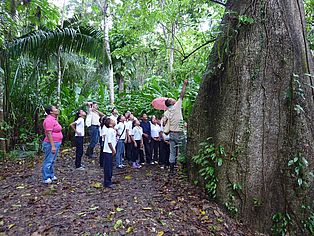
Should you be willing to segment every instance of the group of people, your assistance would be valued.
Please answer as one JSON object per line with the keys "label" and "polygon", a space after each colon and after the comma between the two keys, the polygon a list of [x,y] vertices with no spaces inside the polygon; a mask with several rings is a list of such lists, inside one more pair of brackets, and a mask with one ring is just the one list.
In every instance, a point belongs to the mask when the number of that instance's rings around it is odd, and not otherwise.
{"label": "group of people", "polygon": [[[119,115],[117,109],[113,108],[109,117],[98,110],[98,104],[95,102],[89,102],[85,104],[88,106],[87,113],[83,110],[79,110],[76,114],[76,119],[70,126],[75,131],[76,154],[75,163],[75,167],[80,170],[84,170],[85,166],[82,163],[84,138],[85,134],[85,126],[87,126],[90,136],[90,142],[85,153],[88,158],[95,158],[94,150],[97,144],[100,143],[99,165],[104,168],[104,186],[112,188],[113,157],[116,168],[124,168],[128,163],[134,168],[140,168],[144,164],[158,164],[163,168],[170,166],[170,173],[173,174],[178,152],[177,147],[182,145],[184,141],[182,107],[182,102],[188,82],[186,80],[183,85],[180,97],[177,101],[171,98],[165,99],[165,104],[167,108],[161,120],[153,115],[150,120],[146,114],[142,114],[141,118],[137,119],[131,112],[127,111],[123,115]],[[45,138],[43,142],[43,149],[45,153],[45,157],[42,168],[43,182],[48,183],[57,180],[53,167],[62,141],[62,128],[57,119],[60,111],[54,106],[50,106],[45,109],[47,116],[43,124],[45,132]]]}

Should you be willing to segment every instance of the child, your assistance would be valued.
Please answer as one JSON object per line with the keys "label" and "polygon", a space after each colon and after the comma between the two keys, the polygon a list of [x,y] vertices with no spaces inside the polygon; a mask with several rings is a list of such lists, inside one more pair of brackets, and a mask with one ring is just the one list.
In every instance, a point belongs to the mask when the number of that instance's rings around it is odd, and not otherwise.
{"label": "child", "polygon": [[104,140],[107,128],[105,125],[105,122],[107,117],[105,116],[104,116],[100,118],[100,129],[99,127],[100,135],[100,146],[99,159],[99,163],[100,167],[104,168],[103,167],[103,154]]}
{"label": "child", "polygon": [[113,188],[112,181],[111,182],[112,176],[112,167],[113,169],[112,159],[116,154],[116,148],[115,150],[116,144],[116,132],[113,127],[115,126],[115,122],[112,118],[107,118],[105,121],[105,125],[108,129],[106,131],[104,140],[103,155],[104,175],[104,187],[111,188]]}
{"label": "child", "polygon": [[[134,120],[133,122],[132,137],[133,144],[132,159],[133,164],[132,167],[135,168],[140,168],[141,166],[138,162],[138,158],[140,154],[141,156],[141,148],[143,148],[143,137],[142,139],[143,131],[141,126],[140,128],[140,123],[138,120]],[[143,158],[144,157],[139,158],[142,160]]]}
{"label": "child", "polygon": [[125,166],[123,164],[124,148],[124,144],[126,136],[126,127],[124,123],[125,121],[125,116],[121,115],[119,115],[117,119],[117,124],[115,127],[115,129],[117,133],[117,141],[116,152],[117,150],[116,157],[116,167],[120,169],[121,169]]}
{"label": "child", "polygon": [[76,150],[76,154],[75,165],[76,169],[80,170],[84,170],[84,165],[82,165],[81,161],[83,154],[84,133],[84,119],[86,115],[85,111],[83,110],[79,110],[76,114],[76,121],[70,124],[71,128],[75,131],[75,136]]}

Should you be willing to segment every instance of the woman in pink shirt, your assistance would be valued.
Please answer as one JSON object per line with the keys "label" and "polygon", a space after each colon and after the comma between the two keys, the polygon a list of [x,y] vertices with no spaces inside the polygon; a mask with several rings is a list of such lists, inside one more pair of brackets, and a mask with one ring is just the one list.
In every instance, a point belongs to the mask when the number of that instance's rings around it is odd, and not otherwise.
{"label": "woman in pink shirt", "polygon": [[59,124],[57,118],[59,114],[59,110],[54,106],[49,106],[45,109],[47,116],[44,121],[43,125],[45,132],[45,137],[43,141],[43,149],[45,154],[45,158],[43,162],[42,169],[43,181],[48,184],[54,181],[58,179],[54,174],[54,162],[56,161],[58,152],[61,145],[62,139],[63,138],[61,125]]}

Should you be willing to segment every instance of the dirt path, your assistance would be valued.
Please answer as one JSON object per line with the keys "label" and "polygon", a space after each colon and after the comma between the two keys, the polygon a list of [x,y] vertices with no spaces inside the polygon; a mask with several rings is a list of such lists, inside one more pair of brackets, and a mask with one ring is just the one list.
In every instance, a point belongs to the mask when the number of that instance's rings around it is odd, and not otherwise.
{"label": "dirt path", "polygon": [[103,172],[99,167],[96,160],[84,160],[86,171],[75,170],[73,150],[64,150],[57,161],[56,166],[56,174],[59,180],[48,186],[41,182],[41,156],[34,160],[4,161],[0,161],[0,197],[1,201],[0,220],[0,235],[127,235],[253,235],[242,226],[237,224],[222,212],[216,205],[205,200],[204,194],[188,183],[183,176],[177,174],[173,180],[169,178],[167,170],[163,170],[156,166],[145,166],[137,171],[129,167],[124,170],[114,170],[114,181],[117,185],[114,190],[102,188]]}

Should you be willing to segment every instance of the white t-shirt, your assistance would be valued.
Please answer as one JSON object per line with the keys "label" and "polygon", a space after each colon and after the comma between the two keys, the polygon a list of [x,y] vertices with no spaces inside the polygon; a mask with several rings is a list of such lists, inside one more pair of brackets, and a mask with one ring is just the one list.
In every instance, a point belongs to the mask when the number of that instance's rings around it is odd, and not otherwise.
{"label": "white t-shirt", "polygon": [[80,117],[75,121],[76,125],[76,131],[81,134],[79,135],[76,133],[75,132],[75,136],[84,136],[85,132],[84,134],[84,119],[81,117]]}
{"label": "white t-shirt", "polygon": [[110,153],[112,153],[112,151],[109,146],[110,142],[111,143],[113,148],[115,149],[116,145],[116,131],[112,128],[107,128],[105,131],[105,140],[104,145],[103,152]]}
{"label": "white t-shirt", "polygon": [[93,112],[90,113],[91,117],[91,125],[98,125],[99,127],[100,123],[100,116],[97,114],[99,113]]}
{"label": "white t-shirt", "polygon": [[104,140],[104,138],[107,132],[108,129],[105,125],[101,128],[100,126],[100,136],[102,139],[103,142]]}
{"label": "white t-shirt", "polygon": [[135,126],[132,130],[132,134],[134,138],[134,140],[140,140],[142,139],[143,131],[142,127],[138,126]]}
{"label": "white t-shirt", "polygon": [[120,122],[115,126],[115,128],[117,131],[117,139],[125,139],[126,133],[126,128],[124,124]]}
{"label": "white t-shirt", "polygon": [[151,137],[156,138],[160,137],[159,136],[160,130],[161,132],[161,127],[157,124],[155,125],[151,123]]}
{"label": "white t-shirt", "polygon": [[132,135],[132,129],[133,123],[132,125],[133,121],[129,121],[131,120],[125,122],[126,129],[128,130],[129,135]]}

